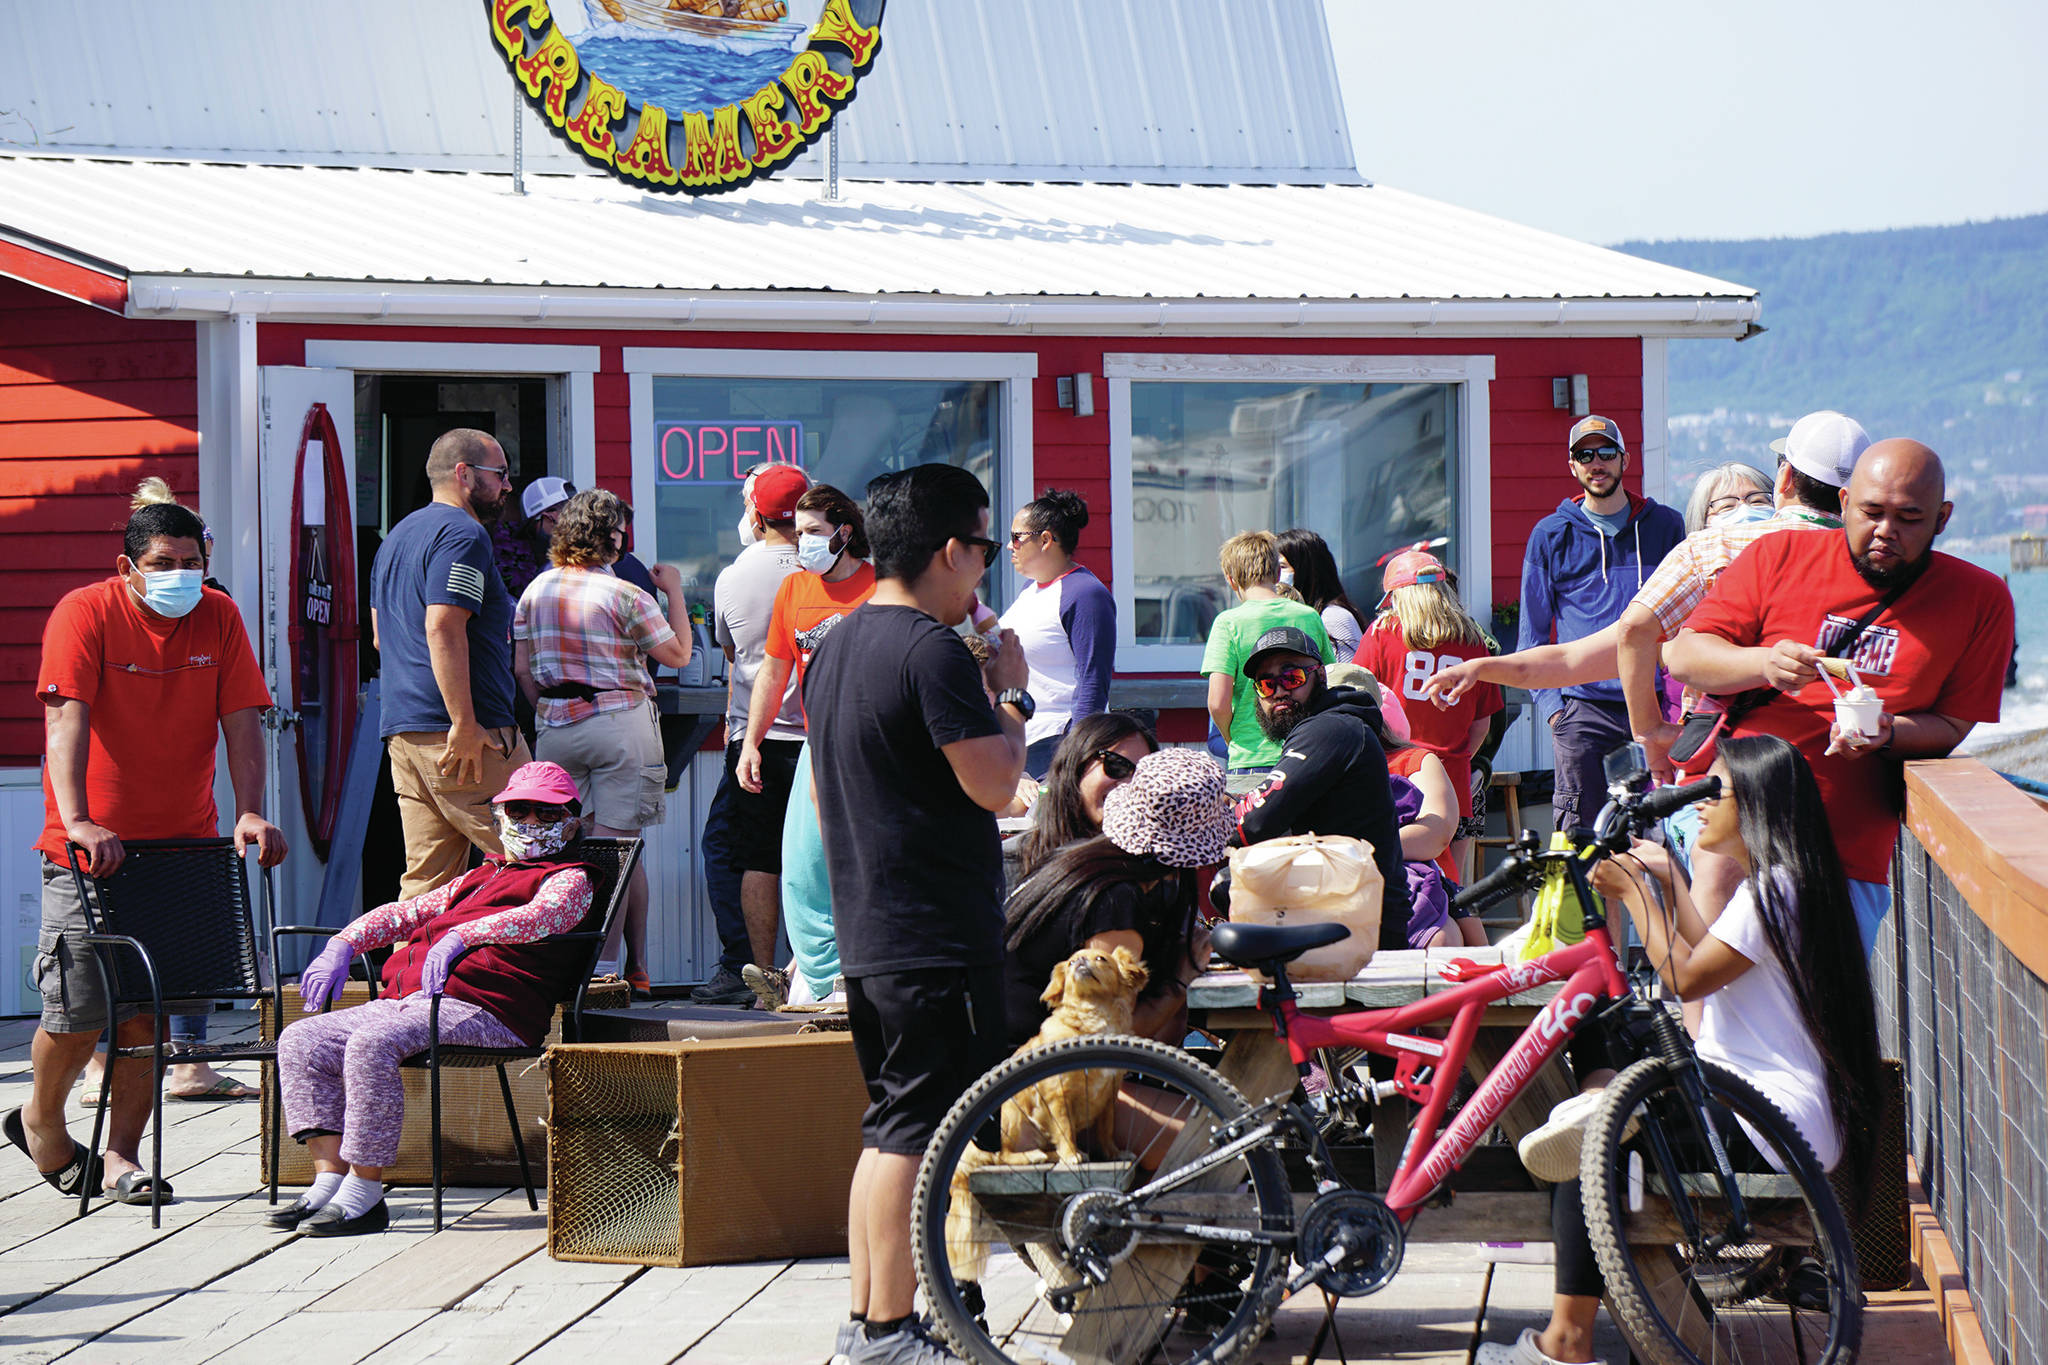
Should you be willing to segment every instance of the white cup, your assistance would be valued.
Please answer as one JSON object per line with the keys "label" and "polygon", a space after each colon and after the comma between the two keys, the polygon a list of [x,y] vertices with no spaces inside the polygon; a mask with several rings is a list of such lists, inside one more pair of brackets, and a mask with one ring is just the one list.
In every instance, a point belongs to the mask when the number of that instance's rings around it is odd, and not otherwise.
{"label": "white cup", "polygon": [[1882,700],[1867,688],[1859,688],[1835,700],[1836,726],[1844,732],[1856,733],[1866,738],[1879,738],[1881,733]]}

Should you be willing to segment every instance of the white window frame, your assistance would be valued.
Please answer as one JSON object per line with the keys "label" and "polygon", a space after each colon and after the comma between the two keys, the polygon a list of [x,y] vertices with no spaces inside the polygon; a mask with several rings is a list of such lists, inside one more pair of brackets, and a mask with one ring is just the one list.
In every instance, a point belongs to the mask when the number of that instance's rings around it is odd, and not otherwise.
{"label": "white window frame", "polygon": [[1458,436],[1454,468],[1458,478],[1457,519],[1450,548],[1468,610],[1482,623],[1491,617],[1491,569],[1490,384],[1495,372],[1494,355],[1316,355],[1110,353],[1102,358],[1109,403],[1113,592],[1118,614],[1117,672],[1193,673],[1199,670],[1205,648],[1200,645],[1138,644],[1135,635],[1135,523],[1133,514],[1131,386],[1133,382],[1222,383],[1448,384],[1458,387]]}
{"label": "white window frame", "polygon": [[594,346],[400,342],[344,339],[309,339],[305,346],[305,363],[308,367],[342,369],[378,374],[445,374],[484,377],[507,375],[554,377],[561,381],[562,431],[550,435],[566,437],[567,479],[578,488],[596,487],[596,452],[593,375],[601,368],[601,348]]}
{"label": "white window frame", "polygon": [[[633,502],[638,509],[655,507],[657,454],[653,429],[653,381],[664,377],[816,380],[977,381],[1002,383],[997,455],[1001,488],[990,490],[997,504],[992,511],[992,538],[1002,540],[1014,511],[1033,499],[1033,383],[1039,371],[1036,350],[990,352],[845,350],[737,350],[680,347],[624,348],[622,365],[629,378]],[[648,556],[659,559],[658,518],[650,518],[638,534]],[[996,607],[1008,596],[1001,575],[992,573],[983,588],[984,599]],[[860,498],[864,490],[846,489],[848,495]]]}

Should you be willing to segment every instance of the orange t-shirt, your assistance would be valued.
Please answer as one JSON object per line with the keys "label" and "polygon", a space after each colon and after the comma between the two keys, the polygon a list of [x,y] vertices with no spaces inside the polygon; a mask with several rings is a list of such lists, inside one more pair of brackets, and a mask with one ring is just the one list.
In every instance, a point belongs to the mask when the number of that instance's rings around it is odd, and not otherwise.
{"label": "orange t-shirt", "polygon": [[784,578],[774,601],[765,648],[768,656],[793,662],[800,696],[804,672],[815,649],[839,620],[869,599],[875,590],[876,578],[873,565],[863,562],[855,573],[840,581],[830,583],[814,573],[800,571]]}
{"label": "orange t-shirt", "polygon": [[[238,611],[227,595],[207,588],[191,613],[173,620],[142,609],[120,577],[113,577],[69,593],[58,603],[45,627],[37,685],[38,697],[77,699],[90,708],[86,786],[90,817],[123,839],[214,838],[218,833],[213,793],[219,719],[233,712],[272,704]],[[46,826],[36,847],[55,862],[66,862],[66,838],[46,768],[44,779]]]}

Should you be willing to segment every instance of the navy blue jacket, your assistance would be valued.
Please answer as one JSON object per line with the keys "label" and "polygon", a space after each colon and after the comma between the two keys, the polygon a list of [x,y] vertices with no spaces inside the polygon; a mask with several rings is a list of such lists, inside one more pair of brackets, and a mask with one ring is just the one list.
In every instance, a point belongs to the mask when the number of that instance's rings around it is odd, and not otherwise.
{"label": "navy blue jacket", "polygon": [[[1651,500],[1628,494],[1630,515],[1619,536],[1609,538],[1583,509],[1583,496],[1562,501],[1555,512],[1538,523],[1528,543],[1523,570],[1518,650],[1592,636],[1615,622],[1665,555],[1685,537],[1682,514]],[[1624,697],[1617,678],[1534,692],[1540,717],[1548,724],[1565,695],[1619,703]]]}

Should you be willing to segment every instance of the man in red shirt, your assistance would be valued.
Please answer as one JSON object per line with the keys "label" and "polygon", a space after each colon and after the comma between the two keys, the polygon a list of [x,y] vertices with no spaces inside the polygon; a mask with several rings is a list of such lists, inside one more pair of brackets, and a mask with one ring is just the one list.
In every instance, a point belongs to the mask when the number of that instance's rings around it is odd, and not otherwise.
{"label": "man in red shirt", "polygon": [[210,838],[218,833],[213,791],[216,736],[224,734],[236,804],[236,847],[256,846],[263,866],[274,866],[286,855],[285,839],[258,811],[266,767],[258,715],[271,703],[237,610],[226,595],[202,587],[204,526],[190,509],[164,502],[143,506],[129,520],[115,576],[65,595],[46,624],[37,688],[46,717],[46,827],[36,846],[43,853],[41,934],[35,974],[45,1003],[32,1046],[33,1085],[30,1102],[3,1117],[5,1134],[58,1190],[74,1196],[89,1179],[125,1203],[150,1203],[149,1177],[138,1165],[138,1144],[151,1110],[148,1065],[132,1060],[115,1065],[104,1158],[96,1159],[68,1134],[63,1106],[109,1023],[120,1046],[148,1045],[156,1024],[130,1006],[110,1006],[90,950],[79,939],[87,928],[67,858],[66,843],[76,844],[91,875],[109,876],[124,859],[123,839]]}
{"label": "man in red shirt", "polygon": [[[1979,722],[1996,721],[2015,629],[2011,596],[1997,576],[1931,548],[1952,511],[1936,452],[1913,440],[1893,439],[1872,444],[1857,463],[1843,500],[1844,532],[1767,536],[1742,553],[1722,574],[1665,653],[1670,672],[1700,691],[1724,697],[1768,686],[1779,693],[1741,718],[1733,732],[1778,734],[1795,744],[1813,767],[1851,889],[1867,951],[1889,908],[1889,864],[1900,821],[1897,761],[1947,756]],[[1818,661],[1829,653],[1841,654],[1883,702],[1876,738],[1834,724],[1834,694],[1820,676]],[[1841,642],[1865,622],[1850,648]]]}

